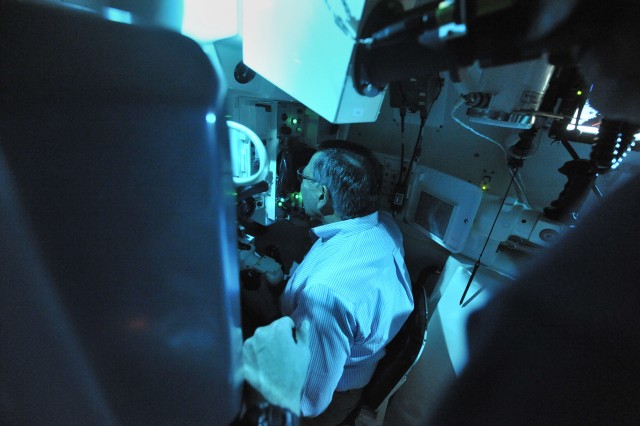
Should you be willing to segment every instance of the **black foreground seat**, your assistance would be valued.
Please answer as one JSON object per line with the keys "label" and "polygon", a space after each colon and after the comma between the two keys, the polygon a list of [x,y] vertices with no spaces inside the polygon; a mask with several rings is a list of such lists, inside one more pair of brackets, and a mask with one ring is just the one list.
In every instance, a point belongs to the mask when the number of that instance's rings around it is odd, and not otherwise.
{"label": "black foreground seat", "polygon": [[34,2],[0,0],[0,424],[228,424],[239,411],[241,397],[239,304],[235,247],[235,215],[228,147],[228,133],[222,109],[223,89],[209,59],[194,41],[172,32],[111,22],[92,14]]}
{"label": "black foreground seat", "polygon": [[421,355],[426,342],[428,318],[427,301],[427,291],[420,281],[412,284],[412,290],[414,301],[414,309],[398,333],[386,347],[386,354],[379,362],[372,378],[363,391],[360,410],[355,421],[355,425],[382,425],[389,400],[398,389],[406,380],[411,369]]}

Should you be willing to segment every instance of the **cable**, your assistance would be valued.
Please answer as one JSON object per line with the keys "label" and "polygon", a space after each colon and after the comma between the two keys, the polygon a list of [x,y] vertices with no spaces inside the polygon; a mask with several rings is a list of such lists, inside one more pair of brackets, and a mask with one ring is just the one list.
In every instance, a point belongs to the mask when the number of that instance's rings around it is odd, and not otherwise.
{"label": "cable", "polygon": [[520,172],[518,171],[514,173],[510,167],[509,170],[513,177],[516,184],[516,191],[518,194],[519,201],[523,204],[528,208],[531,208],[528,200]]}
{"label": "cable", "polygon": [[405,131],[405,127],[406,107],[400,107],[401,134],[401,147],[400,164],[398,181],[400,182],[402,181],[404,164],[405,147],[404,140]]}
{"label": "cable", "polygon": [[[401,211],[404,205],[408,187],[408,183],[411,175],[412,168],[414,163],[418,163],[421,155],[424,130],[427,119],[434,104],[439,97],[442,91],[443,82],[440,78],[438,89],[438,91],[433,98],[428,108],[422,107],[420,110],[420,125],[417,138],[411,158],[410,158],[408,167],[403,179],[402,167],[403,165],[401,162],[401,167],[398,182],[395,187],[394,192],[394,196],[391,205],[391,209],[394,216]],[[402,163],[404,156],[404,140],[403,138],[402,149]],[[402,136],[404,136],[404,126],[402,126]],[[403,112],[403,108],[401,108],[401,119]]]}
{"label": "cable", "polygon": [[428,110],[421,111],[420,120],[421,120],[417,138],[414,148],[404,179],[402,179],[402,173],[400,173],[399,179],[394,191],[394,196],[391,205],[391,209],[394,216],[401,210],[404,205],[407,191],[408,181],[410,177],[413,164],[419,159],[420,147],[423,137],[423,133],[426,122]]}
{"label": "cable", "polygon": [[443,83],[442,79],[440,79],[438,89],[438,91],[431,101],[429,106],[426,110],[423,106],[420,110],[420,126],[418,134],[418,139],[414,148],[414,151],[410,161],[409,167],[406,175],[405,176],[404,185],[407,186],[412,164],[419,161],[421,154],[422,149],[421,146],[423,137],[424,129],[428,117],[430,113],[433,106],[439,97],[442,91]]}
{"label": "cable", "polygon": [[[489,141],[501,149],[505,157],[506,162],[508,159],[508,152],[499,142],[481,133],[464,123],[455,116],[457,109],[464,103],[464,99],[460,98],[453,107],[451,114],[451,118],[462,127],[475,134]],[[519,197],[519,201],[527,207],[531,208],[527,198],[521,178],[516,178],[516,176],[511,168],[508,168],[512,176],[512,181],[515,180]],[[524,159],[529,158],[532,154],[519,157],[517,158]]]}
{"label": "cable", "polygon": [[465,288],[459,303],[461,306],[464,302],[464,300],[477,271],[480,265],[480,261],[485,250],[490,240],[490,237],[499,217],[503,207],[504,207],[506,200],[512,185],[515,180],[515,177],[518,172],[517,166],[514,171],[510,169],[512,173],[512,177],[505,193],[498,211],[486,239],[482,249],[475,263],[471,274],[468,282]]}
{"label": "cable", "polygon": [[455,115],[458,108],[464,103],[464,99],[460,98],[456,103],[453,108],[451,114],[451,118],[462,127],[475,134],[489,141],[499,147],[505,155],[505,160],[507,157],[507,153],[504,147],[500,143],[489,137],[481,133],[464,123],[459,119]]}
{"label": "cable", "polygon": [[418,161],[421,154],[421,145],[423,138],[423,134],[428,114],[429,111],[423,112],[425,110],[421,110],[420,119],[420,124],[417,138],[409,165],[407,172],[402,183],[405,187],[408,183],[408,180],[410,176],[412,168],[413,163]]}

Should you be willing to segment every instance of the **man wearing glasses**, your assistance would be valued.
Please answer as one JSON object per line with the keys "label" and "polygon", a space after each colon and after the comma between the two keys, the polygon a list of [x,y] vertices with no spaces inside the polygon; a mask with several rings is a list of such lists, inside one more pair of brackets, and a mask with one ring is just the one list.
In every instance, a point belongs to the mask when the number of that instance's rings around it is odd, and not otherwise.
{"label": "man wearing glasses", "polygon": [[305,214],[319,224],[311,230],[318,238],[302,262],[292,275],[281,298],[282,313],[292,317],[297,327],[306,319],[311,325],[309,337],[311,360],[301,404],[303,424],[339,424],[357,405],[363,387],[369,382],[377,363],[384,354],[384,347],[396,334],[413,308],[410,279],[403,257],[402,235],[390,215],[378,211],[378,182],[376,178],[376,162],[372,155],[363,147],[343,141],[333,141],[316,152],[307,165],[298,171]]}

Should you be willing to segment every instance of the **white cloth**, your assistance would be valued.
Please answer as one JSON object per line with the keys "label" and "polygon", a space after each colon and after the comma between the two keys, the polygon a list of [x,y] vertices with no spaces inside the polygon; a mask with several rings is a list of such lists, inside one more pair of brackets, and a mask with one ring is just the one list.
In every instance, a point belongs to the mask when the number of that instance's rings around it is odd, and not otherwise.
{"label": "white cloth", "polygon": [[294,324],[291,318],[283,317],[264,327],[259,327],[251,338],[247,339],[243,346],[243,372],[246,380],[269,402],[292,411],[296,415],[300,415],[300,404],[302,388],[307,376],[307,369],[310,361],[309,340],[309,323],[304,321],[296,331],[295,341],[293,335],[293,328]]}
{"label": "white cloth", "polygon": [[308,377],[303,392],[301,411],[303,416],[316,416],[327,408],[334,392],[360,388],[369,382],[378,361],[384,354],[384,347],[398,332],[413,308],[410,278],[403,258],[402,235],[390,215],[377,212],[367,216],[316,227],[312,230],[319,238],[290,279],[281,300],[283,314],[291,316],[297,325],[308,319],[311,324],[310,342],[311,360]]}

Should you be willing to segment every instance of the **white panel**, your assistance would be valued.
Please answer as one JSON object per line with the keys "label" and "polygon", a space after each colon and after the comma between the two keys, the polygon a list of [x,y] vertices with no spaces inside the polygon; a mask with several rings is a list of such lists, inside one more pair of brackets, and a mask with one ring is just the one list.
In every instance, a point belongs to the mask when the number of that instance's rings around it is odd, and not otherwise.
{"label": "white panel", "polygon": [[370,122],[376,120],[384,94],[372,98],[361,96],[354,89],[349,73],[349,69],[355,41],[353,37],[357,29],[352,25],[359,25],[364,5],[364,0],[329,0],[325,1],[275,0],[244,0],[242,29],[244,62],[251,68],[296,99],[329,121],[336,123]]}
{"label": "white panel", "polygon": [[467,319],[473,312],[483,307],[495,292],[499,288],[505,285],[509,280],[481,266],[465,295],[464,303],[460,304],[460,300],[469,281],[473,267],[473,261],[459,256],[451,256],[448,260],[436,286],[434,298],[437,303],[432,320],[438,319],[428,326],[440,327],[445,341],[437,343],[445,347],[456,375],[460,375],[468,360]]}
{"label": "white panel", "polygon": [[183,0],[184,5],[183,9],[182,30],[183,34],[192,38],[201,43],[209,42],[233,36],[238,33],[238,0]]}
{"label": "white panel", "polygon": [[215,50],[215,54],[222,67],[228,88],[226,112],[231,112],[235,107],[229,103],[236,102],[238,96],[250,96],[258,98],[280,100],[293,100],[290,96],[259,75],[255,76],[251,81],[245,84],[239,83],[234,77],[234,71],[238,63],[242,61],[242,43],[239,36],[237,36],[214,42]]}
{"label": "white panel", "polygon": [[430,168],[422,166],[416,166],[410,183],[411,187],[407,199],[407,204],[404,217],[404,222],[410,225],[412,230],[417,233],[429,237],[453,253],[457,253],[463,250],[468,236],[471,229],[483,195],[482,191],[476,186],[462,180]]}

